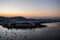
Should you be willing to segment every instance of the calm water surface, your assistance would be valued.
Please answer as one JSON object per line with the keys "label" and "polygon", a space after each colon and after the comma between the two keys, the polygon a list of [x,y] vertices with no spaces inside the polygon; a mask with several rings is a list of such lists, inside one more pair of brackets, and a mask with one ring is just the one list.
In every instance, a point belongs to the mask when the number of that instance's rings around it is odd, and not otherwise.
{"label": "calm water surface", "polygon": [[3,28],[1,25],[0,28],[0,40],[59,40],[60,38],[60,22],[55,22],[57,23],[47,23],[43,24],[48,26],[44,28],[29,29],[11,29]]}

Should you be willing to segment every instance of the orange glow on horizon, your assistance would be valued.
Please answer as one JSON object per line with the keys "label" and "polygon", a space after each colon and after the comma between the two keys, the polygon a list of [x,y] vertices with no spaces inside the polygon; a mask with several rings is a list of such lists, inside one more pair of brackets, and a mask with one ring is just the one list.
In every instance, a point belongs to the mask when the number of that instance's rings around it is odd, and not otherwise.
{"label": "orange glow on horizon", "polygon": [[16,16],[24,16],[33,17],[31,16],[37,17],[41,17],[48,16],[52,17],[57,16],[55,17],[60,17],[60,14],[52,14],[48,13],[50,14],[46,13],[47,14],[43,13],[39,14],[41,13],[36,14],[38,13],[31,13],[33,14],[27,13],[14,13],[16,14],[12,13],[11,14],[5,13],[0,13],[0,16],[9,16],[7,17]]}

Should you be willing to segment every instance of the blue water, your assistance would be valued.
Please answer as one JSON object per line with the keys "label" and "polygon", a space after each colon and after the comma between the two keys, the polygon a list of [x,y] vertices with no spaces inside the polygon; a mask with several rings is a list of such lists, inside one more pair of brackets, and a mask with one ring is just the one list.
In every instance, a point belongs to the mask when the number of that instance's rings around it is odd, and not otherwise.
{"label": "blue water", "polygon": [[1,25],[0,28],[0,40],[59,40],[60,38],[60,22],[55,22],[57,23],[47,23],[43,24],[48,26],[43,28],[30,29],[11,29],[3,28]]}

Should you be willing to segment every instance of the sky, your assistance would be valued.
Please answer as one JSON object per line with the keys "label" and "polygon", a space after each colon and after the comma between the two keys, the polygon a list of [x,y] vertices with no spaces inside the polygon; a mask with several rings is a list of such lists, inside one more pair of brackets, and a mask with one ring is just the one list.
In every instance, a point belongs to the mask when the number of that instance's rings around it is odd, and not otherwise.
{"label": "sky", "polygon": [[60,17],[60,12],[59,11],[60,5],[60,1],[58,0],[0,0],[0,16],[19,16],[32,17],[42,17],[46,16],[53,17]]}

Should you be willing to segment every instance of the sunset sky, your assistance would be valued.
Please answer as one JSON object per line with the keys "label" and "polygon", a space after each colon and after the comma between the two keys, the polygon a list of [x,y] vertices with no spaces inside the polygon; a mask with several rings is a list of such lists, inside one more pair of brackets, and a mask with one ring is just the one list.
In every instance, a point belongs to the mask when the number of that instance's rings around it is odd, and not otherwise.
{"label": "sunset sky", "polygon": [[58,0],[0,0],[0,16],[24,16],[28,17],[26,16],[31,17],[33,16],[38,17],[48,16],[52,17],[51,16],[53,17],[56,16],[54,17],[58,16],[56,17],[60,16],[59,7],[60,9],[59,5],[60,7],[59,3],[60,1]]}

